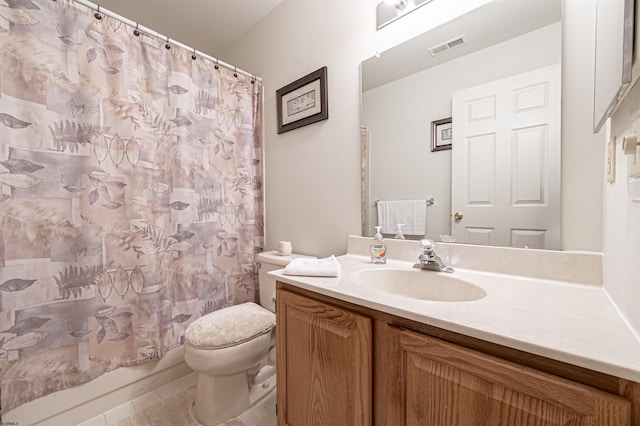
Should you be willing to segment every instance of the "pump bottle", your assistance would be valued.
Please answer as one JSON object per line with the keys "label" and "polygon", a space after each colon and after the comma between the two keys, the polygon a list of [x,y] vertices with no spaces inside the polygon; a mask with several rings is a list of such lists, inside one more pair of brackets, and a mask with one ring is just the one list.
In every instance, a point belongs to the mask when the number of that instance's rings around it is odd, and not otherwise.
{"label": "pump bottle", "polygon": [[375,226],[376,230],[376,234],[371,242],[369,247],[371,262],[375,264],[385,264],[387,259],[387,250],[386,245],[382,237],[380,230],[382,226]]}

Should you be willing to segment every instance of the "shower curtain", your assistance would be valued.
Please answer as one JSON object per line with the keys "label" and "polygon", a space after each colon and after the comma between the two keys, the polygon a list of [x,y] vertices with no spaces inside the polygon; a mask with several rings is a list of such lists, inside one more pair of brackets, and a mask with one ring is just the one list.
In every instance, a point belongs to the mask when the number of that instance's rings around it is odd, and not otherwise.
{"label": "shower curtain", "polygon": [[261,186],[261,82],[225,68],[153,36],[134,33],[134,28],[104,14],[98,20],[91,9],[68,0],[12,0],[0,5],[0,368],[2,372],[2,408],[4,412],[43,395],[85,382],[112,369],[157,359],[183,342],[185,328],[196,318],[225,306],[256,300],[257,280],[254,255],[263,245],[263,204]]}

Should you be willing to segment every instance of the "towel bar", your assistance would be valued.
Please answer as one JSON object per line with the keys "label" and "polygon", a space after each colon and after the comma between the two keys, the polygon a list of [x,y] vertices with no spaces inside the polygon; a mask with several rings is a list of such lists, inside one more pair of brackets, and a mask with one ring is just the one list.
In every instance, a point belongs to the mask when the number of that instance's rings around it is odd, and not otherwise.
{"label": "towel bar", "polygon": [[[435,204],[435,199],[433,198],[428,198],[430,199],[426,199],[426,202],[427,206],[431,206],[431,205]],[[382,200],[377,200],[374,202],[374,206],[376,207],[378,206],[378,202]]]}

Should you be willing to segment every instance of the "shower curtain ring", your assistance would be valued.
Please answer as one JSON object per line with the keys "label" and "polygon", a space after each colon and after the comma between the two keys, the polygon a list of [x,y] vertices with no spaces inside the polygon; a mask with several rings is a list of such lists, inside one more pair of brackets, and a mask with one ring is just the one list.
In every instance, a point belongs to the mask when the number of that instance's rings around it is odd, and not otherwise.
{"label": "shower curtain ring", "polygon": [[168,51],[171,47],[169,43],[169,38],[167,35],[165,47]]}
{"label": "shower curtain ring", "polygon": [[238,77],[237,68],[238,67],[234,67],[234,77]]}
{"label": "shower curtain ring", "polygon": [[100,13],[100,5],[97,5],[97,11],[94,15],[94,16],[97,20],[101,20],[102,19],[102,15]]}
{"label": "shower curtain ring", "polygon": [[194,47],[193,52],[191,58],[192,56],[192,60],[196,60],[197,58],[196,54],[196,50]]}
{"label": "shower curtain ring", "polygon": [[133,32],[133,33],[136,37],[140,35],[140,33],[138,29],[139,25],[140,24],[136,22],[136,26]]}
{"label": "shower curtain ring", "polygon": [[251,80],[251,84],[254,84],[255,82],[255,77],[256,79],[255,75],[252,75]]}
{"label": "shower curtain ring", "polygon": [[214,68],[217,70],[219,69],[219,59],[216,59],[216,63]]}

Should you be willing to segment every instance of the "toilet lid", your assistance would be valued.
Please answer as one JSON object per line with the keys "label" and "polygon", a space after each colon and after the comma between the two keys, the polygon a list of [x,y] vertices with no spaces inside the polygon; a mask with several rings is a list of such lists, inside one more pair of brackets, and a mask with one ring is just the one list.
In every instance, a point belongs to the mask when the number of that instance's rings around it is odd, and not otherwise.
{"label": "toilet lid", "polygon": [[238,345],[270,331],[274,327],[276,322],[274,313],[252,302],[248,302],[212,312],[197,319],[188,326],[185,333],[185,342],[200,348],[215,349]]}

